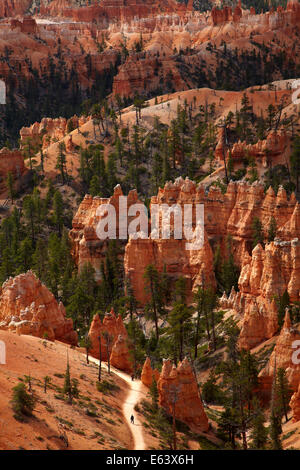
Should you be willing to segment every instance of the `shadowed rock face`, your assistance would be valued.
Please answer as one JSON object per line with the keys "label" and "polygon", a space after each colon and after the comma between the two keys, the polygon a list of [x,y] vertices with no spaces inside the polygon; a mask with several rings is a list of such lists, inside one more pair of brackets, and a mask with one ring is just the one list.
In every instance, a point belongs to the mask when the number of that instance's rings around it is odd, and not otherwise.
{"label": "shadowed rock face", "polygon": [[175,415],[177,419],[186,423],[190,428],[196,432],[203,431],[207,431],[209,427],[208,419],[204,411],[202,402],[200,398],[196,381],[189,361],[185,358],[176,368],[169,359],[164,362],[162,371],[158,381],[159,403],[171,416],[173,412],[174,400],[175,402]]}
{"label": "shadowed rock face", "polygon": [[31,270],[26,273],[19,275],[14,278],[9,278],[2,286],[0,298],[0,327],[4,329],[15,331],[19,334],[26,334],[41,337],[45,337],[51,340],[58,340],[76,345],[77,343],[77,334],[73,329],[73,324],[72,319],[66,317],[65,309],[62,303],[58,303],[54,296],[45,285],[40,282]]}

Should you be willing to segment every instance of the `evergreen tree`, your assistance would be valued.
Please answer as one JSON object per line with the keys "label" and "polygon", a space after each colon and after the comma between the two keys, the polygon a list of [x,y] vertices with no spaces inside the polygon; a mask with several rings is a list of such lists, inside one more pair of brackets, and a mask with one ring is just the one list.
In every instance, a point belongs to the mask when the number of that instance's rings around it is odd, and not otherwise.
{"label": "evergreen tree", "polygon": [[24,416],[32,416],[34,409],[36,400],[31,394],[27,393],[26,389],[25,384],[21,382],[13,388],[13,394],[11,402],[14,413],[14,417],[19,420],[22,420]]}
{"label": "evergreen tree", "polygon": [[69,358],[67,358],[67,366],[66,370],[65,375],[63,390],[64,395],[67,395],[69,405],[70,404],[72,404],[73,399],[72,386],[70,374]]}
{"label": "evergreen tree", "polygon": [[277,390],[278,402],[281,412],[281,415],[284,415],[286,422],[288,421],[288,415],[289,403],[292,391],[290,388],[288,380],[286,376],[286,372],[284,368],[279,368],[277,372],[277,377],[276,386]]}
{"label": "evergreen tree", "polygon": [[254,217],[252,224],[253,238],[253,249],[257,244],[261,244],[263,246],[264,237],[263,232],[262,224],[258,217]]}
{"label": "evergreen tree", "polygon": [[152,382],[149,391],[152,401],[152,406],[154,410],[157,410],[158,408],[158,396],[159,398],[157,383],[154,376],[152,376]]}
{"label": "evergreen tree", "polygon": [[251,441],[251,448],[258,450],[263,450],[266,448],[268,437],[268,430],[265,424],[265,417],[263,412],[257,399],[252,402],[254,416],[253,417],[250,437]]}
{"label": "evergreen tree", "polygon": [[268,230],[268,242],[270,242],[274,241],[275,237],[276,237],[277,227],[276,219],[272,215],[270,222]]}
{"label": "evergreen tree", "polygon": [[12,205],[14,201],[15,192],[14,194],[14,181],[12,173],[9,171],[7,175],[6,181],[6,185],[8,192],[9,197],[11,200]]}

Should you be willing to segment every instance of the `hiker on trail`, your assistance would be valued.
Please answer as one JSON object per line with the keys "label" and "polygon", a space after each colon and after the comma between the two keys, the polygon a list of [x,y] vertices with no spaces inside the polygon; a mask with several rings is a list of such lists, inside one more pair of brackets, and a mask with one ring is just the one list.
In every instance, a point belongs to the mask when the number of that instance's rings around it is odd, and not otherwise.
{"label": "hiker on trail", "polygon": [[134,380],[134,374],[132,374],[131,379],[133,382]]}
{"label": "hiker on trail", "polygon": [[134,417],[132,414],[130,420],[131,420],[131,424],[134,424]]}

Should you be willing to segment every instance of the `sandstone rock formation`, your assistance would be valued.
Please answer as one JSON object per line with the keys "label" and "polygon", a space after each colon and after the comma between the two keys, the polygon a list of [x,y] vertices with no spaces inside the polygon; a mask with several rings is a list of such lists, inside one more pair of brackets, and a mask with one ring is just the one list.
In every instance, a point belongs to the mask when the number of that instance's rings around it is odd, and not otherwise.
{"label": "sandstone rock formation", "polygon": [[[76,116],[74,116],[68,120],[65,118],[58,118],[54,119],[50,118],[43,118],[41,122],[37,122],[33,124],[29,127],[24,127],[20,129],[21,147],[29,138],[33,146],[34,145],[42,143],[42,148],[46,149],[49,145],[62,139],[67,135],[68,123],[71,122],[73,129],[75,129],[82,125],[91,118],[82,116],[79,118]],[[69,137],[71,138],[71,134]]]}
{"label": "sandstone rock formation", "polygon": [[65,309],[62,303],[58,303],[53,294],[49,291],[45,285],[40,282],[32,271],[28,271],[27,273],[18,275],[14,278],[9,278],[2,286],[0,298],[0,328],[15,331],[19,334],[24,334],[47,338],[50,340],[58,340],[75,345],[77,344],[77,334],[73,329],[73,324],[72,319],[66,317]]}
{"label": "sandstone rock formation", "polygon": [[[263,185],[256,183],[252,185],[242,182],[230,182],[224,195],[219,188],[211,186],[207,194],[201,184],[197,185],[188,179],[178,178],[174,183],[168,182],[151,200],[150,212],[158,204],[161,222],[161,205],[165,204],[171,208],[176,202],[181,208],[185,204],[192,204],[194,215],[196,203],[204,204],[204,247],[196,250],[185,250],[186,240],[173,239],[173,220],[171,216],[171,226],[170,239],[156,238],[157,234],[151,232],[151,226],[148,231],[150,238],[132,238],[128,241],[125,249],[124,266],[138,300],[143,304],[148,300],[144,290],[144,272],[147,265],[154,262],[158,270],[163,271],[165,266],[167,272],[174,280],[180,276],[186,277],[191,291],[204,282],[214,285],[213,262],[212,250],[220,243],[222,253],[226,256],[226,237],[230,234],[232,241],[232,250],[235,261],[242,269],[240,280],[240,290],[235,301],[236,307],[240,301],[239,311],[248,303],[249,314],[253,309],[259,312],[262,308],[270,318],[267,327],[262,320],[261,333],[251,344],[258,341],[259,336],[268,337],[276,332],[276,308],[272,298],[276,293],[282,294],[287,287],[292,300],[299,300],[299,248],[296,240],[299,236],[300,220],[300,210],[294,194],[288,199],[285,190],[280,187],[276,196],[271,187],[265,195]],[[117,187],[113,196],[109,199],[87,196],[82,202],[73,220],[73,228],[70,234],[74,257],[80,269],[87,261],[92,264],[96,272],[96,280],[102,280],[100,267],[107,248],[107,241],[97,238],[96,228],[100,218],[96,214],[101,205],[110,202],[116,209],[118,233],[119,199],[123,194],[120,187]],[[263,250],[258,247],[250,258],[253,236],[252,223],[255,216],[261,220],[266,239],[272,216],[276,221],[278,238]],[[127,203],[129,207],[138,201],[136,192],[129,192]]]}
{"label": "sandstone rock formation", "polygon": [[0,4],[0,16],[1,18],[6,17],[12,17],[18,15],[23,15],[31,4],[31,0],[3,0]]}
{"label": "sandstone rock formation", "polygon": [[[108,243],[108,239],[99,239],[96,230],[100,220],[106,218],[106,213],[100,214],[101,207],[109,204],[115,208],[116,216],[116,233],[117,239],[119,232],[119,200],[124,195],[119,185],[115,188],[113,196],[108,199],[86,195],[79,207],[72,224],[72,229],[70,233],[72,244],[73,255],[80,270],[86,263],[91,263],[96,272],[96,280],[101,280],[101,264],[104,259]],[[134,189],[128,193],[127,200],[127,207],[130,208],[132,204],[139,203],[137,193]],[[128,224],[134,218],[128,217]]]}
{"label": "sandstone rock formation", "polygon": [[[261,140],[254,144],[250,144],[248,145],[244,142],[239,141],[233,144],[232,148],[230,150],[230,154],[233,162],[241,162],[247,155],[247,158],[252,158],[257,162],[262,164],[266,169],[269,161],[275,161],[276,158],[284,153],[290,146],[290,140],[285,131],[283,129],[278,131],[270,131],[265,140]],[[223,161],[224,159],[223,151],[224,145],[224,131],[221,127],[215,154],[216,158]],[[229,158],[229,149],[226,152],[226,162]]]}
{"label": "sandstone rock formation", "polygon": [[293,421],[298,422],[296,421],[300,421],[300,381],[298,389],[293,395],[290,402],[290,406],[292,410],[293,416]]}
{"label": "sandstone rock formation", "polygon": [[196,432],[207,431],[209,428],[208,420],[204,410],[202,402],[200,398],[196,380],[191,365],[186,357],[176,368],[170,360],[165,360],[163,366],[161,374],[158,382],[159,404],[166,410],[168,414],[172,415],[175,401],[175,415],[177,419],[186,423],[190,428]]}
{"label": "sandstone rock formation", "polygon": [[111,356],[110,357],[111,365],[117,368],[126,372],[131,373],[132,371],[132,364],[130,360],[130,355],[127,342],[127,335],[125,336],[119,335],[112,348]]}
{"label": "sandstone rock formation", "polygon": [[[98,313],[94,317],[89,332],[89,336],[93,345],[90,350],[90,354],[99,359],[100,357],[100,353],[99,336],[101,339],[101,357],[103,361],[107,361],[108,357],[112,358],[112,351],[114,351],[113,358],[114,365],[122,370],[129,370],[128,366],[129,360],[129,351],[127,345],[127,332],[121,316],[116,316],[113,308],[110,313],[106,313],[102,323]],[[103,335],[105,332],[109,334],[110,338],[109,346],[107,349],[107,343],[106,339]],[[118,341],[118,345],[114,350],[114,346]],[[125,369],[121,368],[125,366]]]}
{"label": "sandstone rock formation", "polygon": [[267,244],[264,249],[258,244],[252,252],[252,256],[245,256],[239,279],[239,291],[235,292],[233,288],[228,300],[225,294],[221,299],[220,303],[223,308],[231,308],[242,317],[239,344],[241,348],[250,349],[265,340],[270,338],[275,335],[278,329],[278,312],[274,296],[282,295],[286,289],[292,301],[299,301],[300,289],[299,280],[300,244],[298,238],[290,241],[282,241],[277,238],[274,242]]}
{"label": "sandstone rock formation", "polygon": [[37,33],[38,29],[36,21],[33,18],[29,17],[25,17],[24,16],[23,21],[15,20],[11,20],[11,29],[14,29],[19,28],[20,32],[27,34],[33,34]]}
{"label": "sandstone rock formation", "polygon": [[[284,324],[277,340],[276,345],[266,366],[260,373],[259,376],[264,388],[270,390],[275,369],[281,368],[285,369],[286,373],[291,389],[295,392],[298,390],[300,379],[300,365],[294,359],[293,353],[296,352],[294,342],[300,341],[300,328],[294,327],[291,323],[289,312],[287,310],[285,317]],[[299,349],[299,342],[297,348]]]}
{"label": "sandstone rock formation", "polygon": [[[203,245],[195,249],[187,249],[187,239],[182,228],[183,239],[174,239],[174,217],[170,217],[170,239],[164,238],[162,231],[166,224],[167,219],[163,219],[163,204],[170,208],[175,204],[181,208],[182,218],[178,225],[183,224],[184,216],[184,204],[191,204],[193,215],[193,230],[196,229],[195,221],[196,203],[200,202],[200,193],[196,191],[196,185],[188,179],[178,178],[174,183],[168,182],[163,190],[159,190],[158,195],[151,198],[150,213],[158,207],[159,227],[160,236],[156,229],[151,231],[151,237],[146,239],[138,238],[131,238],[126,246],[124,262],[125,272],[130,280],[134,292],[138,301],[143,305],[147,300],[143,275],[147,266],[154,263],[157,269],[161,272],[165,269],[171,279],[175,280],[180,276],[186,277],[189,291],[195,290],[200,285],[209,284],[214,286],[215,282],[213,270],[213,256],[206,232],[203,232]],[[198,235],[194,231],[194,239]]]}
{"label": "sandstone rock formation", "polygon": [[5,191],[7,188],[6,181],[8,173],[12,173],[14,179],[17,185],[20,181],[21,177],[27,172],[27,170],[24,164],[24,160],[23,156],[20,151],[16,150],[10,150],[6,148],[2,148],[0,151],[0,192]]}
{"label": "sandstone rock formation", "polygon": [[142,372],[141,375],[141,380],[143,384],[149,388],[153,382],[153,378],[158,382],[160,375],[159,371],[156,369],[152,369],[151,365],[151,361],[149,357],[147,357],[143,366]]}

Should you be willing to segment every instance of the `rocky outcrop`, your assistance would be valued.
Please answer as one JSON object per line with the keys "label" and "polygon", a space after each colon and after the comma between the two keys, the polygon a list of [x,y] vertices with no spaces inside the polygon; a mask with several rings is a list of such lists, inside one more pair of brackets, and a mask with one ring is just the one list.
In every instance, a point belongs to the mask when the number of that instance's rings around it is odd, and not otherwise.
{"label": "rocky outcrop", "polygon": [[[68,123],[72,123],[72,128],[75,129],[81,126],[91,118],[83,116],[80,117],[74,116],[68,120],[65,118],[58,118],[54,119],[50,118],[43,118],[41,122],[37,122],[33,124],[29,127],[24,127],[20,130],[21,146],[25,144],[28,139],[30,139],[32,145],[38,145],[42,144],[42,148],[45,149],[53,143],[63,139],[67,135],[68,127]],[[69,145],[69,150],[71,151],[70,142],[68,141],[66,145]],[[68,139],[72,141],[72,136],[70,135]]]}
{"label": "rocky outcrop", "polygon": [[173,413],[173,408],[175,405],[175,415],[177,419],[184,422],[195,432],[204,432],[209,429],[209,425],[199,393],[196,380],[191,365],[186,357],[176,368],[170,360],[165,360],[160,377],[158,381],[159,403],[171,416]]}
{"label": "rocky outcrop", "polygon": [[73,324],[72,319],[66,317],[66,312],[62,303],[58,303],[53,294],[36,277],[32,271],[29,271],[25,274],[21,274],[13,278],[9,278],[2,286],[0,298],[0,328],[14,331],[18,334],[24,334],[47,338],[50,340],[58,340],[76,345],[77,343],[77,334],[73,329]]}
{"label": "rocky outcrop", "polygon": [[[102,276],[101,271],[101,264],[104,260],[108,244],[108,240],[99,238],[96,231],[100,220],[107,216],[105,212],[102,216],[99,212],[102,206],[109,204],[114,207],[116,215],[116,233],[117,239],[119,232],[119,207],[120,197],[124,195],[119,184],[115,189],[113,195],[108,199],[86,195],[81,203],[73,220],[72,227],[70,234],[72,245],[72,251],[77,264],[80,270],[85,264],[89,263],[94,267],[96,280],[100,281]],[[139,203],[137,192],[134,190],[129,192],[127,199],[127,207],[130,208],[132,204]],[[129,224],[133,217],[128,217]],[[125,240],[122,246],[124,250]]]}
{"label": "rocky outcrop", "polygon": [[[257,143],[248,145],[244,142],[239,141],[233,144],[232,149],[226,151],[226,162],[231,155],[233,162],[241,162],[245,157],[253,159],[262,163],[263,167],[266,168],[271,160],[273,162],[290,147],[290,139],[284,130],[280,130],[278,131],[270,131],[265,140],[259,140]],[[218,141],[215,152],[216,159],[224,160],[223,152],[224,144],[224,130],[220,128]]]}
{"label": "rocky outcrop", "polygon": [[32,1],[33,0],[4,0],[0,2],[0,18],[7,17],[11,17],[19,15],[24,15],[30,5]]}
{"label": "rocky outcrop", "polygon": [[15,181],[17,186],[19,185],[21,177],[27,172],[27,170],[24,164],[24,158],[20,151],[16,150],[10,150],[6,148],[2,148],[0,151],[0,192],[5,191],[7,188],[6,180],[9,173],[11,173]]}
{"label": "rocky outcrop", "polygon": [[143,94],[146,88],[149,92],[156,91],[163,82],[169,82],[177,90],[184,90],[188,89],[187,85],[181,75],[173,59],[163,57],[159,59],[156,54],[148,53],[141,57],[140,55],[133,53],[129,57],[124,64],[119,67],[118,74],[115,76],[113,86],[113,94],[123,96],[121,97],[134,96],[136,93]]}
{"label": "rocky outcrop", "polygon": [[248,254],[244,260],[239,279],[239,291],[235,292],[233,288],[228,300],[225,294],[221,299],[220,303],[223,308],[231,308],[235,313],[241,317],[241,331],[239,341],[240,348],[250,349],[265,340],[270,338],[275,335],[278,330],[278,311],[274,297],[282,295],[286,289],[292,301],[299,301],[300,297],[299,272],[300,262],[300,244],[298,238],[290,241],[282,241],[277,238],[274,242],[267,244],[264,250],[259,244],[255,247],[252,253],[252,258]]}
{"label": "rocky outcrop", "polygon": [[[186,240],[174,239],[174,222],[171,216],[170,239],[157,238],[157,234],[148,228],[149,238],[130,238],[129,242],[124,241],[125,254],[124,261],[125,273],[129,277],[138,300],[143,304],[148,300],[145,293],[143,276],[147,265],[154,263],[160,272],[165,268],[171,279],[175,280],[180,276],[184,276],[191,291],[204,283],[214,285],[213,262],[213,250],[219,244],[223,255],[226,256],[226,239],[229,234],[232,241],[232,251],[235,261],[242,269],[240,280],[240,290],[235,304],[241,303],[244,309],[246,303],[260,313],[262,308],[271,319],[265,335],[273,335],[276,328],[275,314],[275,305],[272,301],[272,296],[283,293],[286,287],[293,301],[299,298],[299,248],[295,238],[299,238],[300,218],[300,208],[293,193],[289,199],[284,189],[280,187],[276,196],[272,188],[265,193],[262,185],[256,183],[252,185],[242,182],[230,182],[224,195],[219,188],[211,186],[207,194],[203,185],[197,185],[188,179],[178,178],[174,183],[168,182],[151,200],[150,211],[159,206],[160,228],[162,227],[161,207],[163,203],[171,208],[175,204],[183,208],[184,204],[191,204],[195,215],[195,204],[204,204],[204,244],[202,248],[191,250],[186,250]],[[107,247],[107,240],[100,240],[95,230],[100,219],[97,215],[97,211],[102,204],[110,203],[115,207],[118,233],[119,215],[119,199],[123,194],[119,185],[110,199],[86,196],[82,202],[73,220],[73,228],[71,232],[72,248],[75,260],[80,268],[89,261],[94,267],[97,280],[101,281],[101,263],[104,258]],[[262,223],[265,239],[273,216],[276,221],[278,238],[263,250],[257,247],[252,259],[250,255],[252,249],[253,233],[252,224],[254,217],[258,217]],[[131,191],[128,197],[127,203],[129,207],[138,201],[136,191]]]}
{"label": "rocky outcrop", "polygon": [[260,373],[259,376],[261,382],[264,388],[270,390],[275,369],[283,368],[284,369],[291,388],[295,393],[298,389],[300,380],[300,365],[292,353],[296,353],[296,349],[299,349],[299,342],[295,349],[295,342],[300,340],[300,331],[299,327],[293,326],[291,323],[289,312],[287,310],[285,317],[284,323],[279,336],[276,342],[276,345],[266,366]]}
{"label": "rocky outcrop", "polygon": [[[122,318],[119,314],[117,317],[113,309],[109,312],[111,313],[106,313],[104,317],[102,323],[98,313],[94,316],[89,332],[89,336],[91,340],[92,346],[90,350],[90,354],[99,359],[100,357],[100,351],[99,336],[101,339],[101,356],[102,360],[107,361],[107,352],[110,356],[113,347],[117,340],[120,335],[123,338],[127,338],[127,332],[122,319]],[[102,335],[107,332],[110,337],[109,346],[107,351],[107,344],[106,338]]]}
{"label": "rocky outcrop", "polygon": [[132,364],[130,360],[130,354],[128,346],[128,340],[127,336],[118,335],[117,339],[112,348],[110,359],[111,365],[117,368],[126,372],[131,373],[132,371]]}
{"label": "rocky outcrop", "polygon": [[143,384],[149,388],[151,385],[153,381],[154,378],[157,383],[161,375],[157,369],[152,369],[151,365],[151,361],[149,357],[147,357],[143,366],[142,372],[141,375],[141,380]]}
{"label": "rocky outcrop", "polygon": [[24,17],[22,21],[16,20],[11,20],[11,29],[13,30],[17,28],[19,28],[20,32],[24,33],[25,34],[36,34],[38,30],[38,27],[36,22],[34,18],[28,17]]}
{"label": "rocky outcrop", "polygon": [[[152,230],[149,238],[131,238],[126,246],[124,262],[125,272],[130,280],[132,287],[137,299],[141,304],[145,304],[148,298],[145,290],[144,271],[149,264],[154,264],[160,273],[165,269],[171,281],[177,279],[180,275],[187,279],[188,291],[196,290],[199,285],[216,285],[213,270],[213,256],[206,232],[203,229],[203,244],[194,249],[188,249],[183,225],[185,204],[190,204],[193,215],[194,240],[197,235],[195,222],[196,204],[201,202],[201,190],[196,191],[196,184],[188,179],[179,178],[173,183],[167,182],[164,189],[160,189],[158,195],[151,198],[150,213],[158,208],[159,225],[158,230]],[[166,238],[162,233],[168,219],[163,219],[163,207],[170,207],[169,211],[176,204],[179,215],[181,209],[182,218],[178,221],[177,228],[181,225],[182,231],[182,238],[177,240],[174,236],[174,217],[170,217],[170,239]]]}
{"label": "rocky outcrop", "polygon": [[293,395],[289,404],[291,408],[293,416],[293,421],[298,422],[296,421],[300,421],[300,381],[298,389]]}

